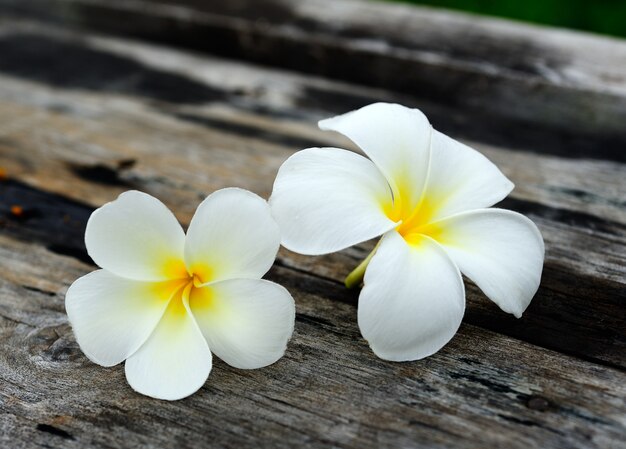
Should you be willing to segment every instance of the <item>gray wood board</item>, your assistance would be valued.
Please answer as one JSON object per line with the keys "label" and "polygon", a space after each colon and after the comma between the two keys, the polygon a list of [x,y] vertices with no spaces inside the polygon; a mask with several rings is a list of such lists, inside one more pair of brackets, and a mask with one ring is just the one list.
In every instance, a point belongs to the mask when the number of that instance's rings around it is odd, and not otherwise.
{"label": "gray wood board", "polygon": [[[231,1],[169,0],[0,0],[0,12],[73,25],[84,29],[123,34],[206,52],[397,91],[416,98],[430,116],[437,117],[443,130],[472,138],[540,152],[583,158],[595,157],[625,159],[623,149],[626,137],[626,45],[624,41],[569,31],[403,5],[354,0],[235,0]],[[313,89],[308,94],[317,98],[329,93]],[[340,92],[334,92],[335,101],[350,101]]]}
{"label": "gray wood board", "polygon": [[[238,185],[268,197],[277,168],[293,151],[310,146],[349,146],[345,139],[316,129],[316,120],[370,99],[401,101],[404,95],[388,90],[360,86],[117,38],[65,31],[35,23],[8,21],[0,23],[0,165],[9,177],[0,184],[0,430],[6,447],[260,447],[575,447],[622,448],[626,432],[624,333],[625,254],[624,165],[613,158],[596,157],[580,159],[485,143],[480,137],[470,143],[499,165],[518,187],[503,206],[521,211],[537,222],[546,240],[547,259],[541,290],[522,319],[509,318],[472,286],[468,286],[468,310],[461,331],[443,351],[423,361],[395,364],[376,359],[356,327],[357,292],[345,290],[340,281],[372,247],[370,242],[328,257],[304,257],[282,250],[268,278],[286,285],[297,302],[296,332],[284,359],[263,370],[240,371],[217,361],[206,385],[193,397],[169,404],[136,395],[125,382],[122,366],[105,369],[90,363],[78,349],[64,314],[63,296],[71,281],[94,268],[83,247],[84,223],[93,209],[133,187],[160,197],[186,224],[200,200],[217,188]],[[22,219],[9,214],[11,205],[25,207]],[[437,105],[443,116],[447,106]]]}

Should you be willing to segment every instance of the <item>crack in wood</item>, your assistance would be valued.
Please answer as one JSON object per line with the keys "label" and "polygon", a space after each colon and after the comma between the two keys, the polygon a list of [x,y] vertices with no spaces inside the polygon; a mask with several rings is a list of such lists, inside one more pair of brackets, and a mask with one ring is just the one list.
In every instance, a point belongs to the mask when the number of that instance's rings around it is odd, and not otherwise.
{"label": "crack in wood", "polygon": [[48,433],[66,439],[74,440],[75,438],[68,432],[64,430],[54,426],[48,424],[44,424],[40,423],[41,424],[37,424],[36,429],[39,431]]}

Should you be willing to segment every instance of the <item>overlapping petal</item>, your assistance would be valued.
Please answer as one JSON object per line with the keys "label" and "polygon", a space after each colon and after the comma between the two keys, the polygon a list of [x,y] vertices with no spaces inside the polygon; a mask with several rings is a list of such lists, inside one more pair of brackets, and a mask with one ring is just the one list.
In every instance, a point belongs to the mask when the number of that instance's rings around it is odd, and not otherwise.
{"label": "overlapping petal", "polygon": [[394,230],[385,235],[365,274],[364,285],[359,298],[358,321],[361,332],[375,353],[383,359],[394,361],[416,360],[429,356],[443,347],[455,334],[461,322],[465,307],[464,285],[458,269],[442,248],[427,236],[415,241],[410,245]]}
{"label": "overlapping petal", "polygon": [[152,334],[139,350],[126,360],[125,367],[127,380],[133,389],[142,394],[160,399],[171,400],[181,399],[194,393],[205,383],[212,366],[212,355],[204,338],[179,292],[170,302],[162,318]]}
{"label": "overlapping petal", "polygon": [[503,310],[519,318],[530,302],[539,287],[544,257],[544,244],[540,233],[535,224],[523,215],[511,211],[499,209],[481,209],[461,213],[435,223],[427,231],[441,244],[463,273],[473,281],[492,300]]}
{"label": "overlapping petal", "polygon": [[205,287],[192,290],[190,298],[190,308],[212,351],[225,362],[237,368],[249,369],[258,368],[274,363],[284,354],[287,342],[293,331],[295,315],[295,307],[293,299],[286,289],[270,281],[262,280],[235,279],[214,283]]}
{"label": "overlapping petal", "polygon": [[267,202],[251,192],[236,188],[227,188],[215,192],[207,197],[199,206],[190,224],[185,244],[185,261],[189,272],[198,276],[203,283],[235,278],[261,278],[273,264],[280,245],[280,230],[272,216]]}
{"label": "overlapping petal", "polygon": [[421,208],[418,212],[422,221],[434,221],[459,212],[480,208],[488,207],[500,201],[510,193],[514,186],[491,161],[477,151],[433,129],[431,160],[427,183]]}
{"label": "overlapping petal", "polygon": [[270,202],[273,214],[281,228],[283,245],[290,250],[311,255],[333,252],[378,236],[395,227],[395,223],[385,215],[384,207],[392,198],[388,183],[373,163],[364,157],[345,150],[330,148],[312,148],[295,153],[281,167],[277,176]]}
{"label": "overlapping petal", "polygon": [[103,366],[112,366],[121,362],[136,351],[148,338],[161,318],[171,296],[176,291],[179,284],[175,281],[169,281],[154,283],[141,282],[118,277],[104,270],[98,270],[82,277],[73,283],[67,291],[65,305],[68,316],[78,343],[89,359]]}
{"label": "overlapping petal", "polygon": [[430,154],[430,144],[432,127],[423,113],[417,109],[411,109],[397,104],[375,103],[354,111],[335,117],[320,121],[318,126],[324,130],[331,130],[343,134],[359,146],[382,172],[392,187],[397,208],[410,211],[416,207],[422,195],[428,170]]}
{"label": "overlapping petal", "polygon": [[183,253],[185,237],[183,230],[175,217],[165,205],[150,195],[136,191],[129,191],[122,194],[114,201],[106,204],[92,214],[87,224],[85,238],[87,251],[97,265],[121,277],[145,281],[159,281],[183,277],[187,275],[183,261]]}

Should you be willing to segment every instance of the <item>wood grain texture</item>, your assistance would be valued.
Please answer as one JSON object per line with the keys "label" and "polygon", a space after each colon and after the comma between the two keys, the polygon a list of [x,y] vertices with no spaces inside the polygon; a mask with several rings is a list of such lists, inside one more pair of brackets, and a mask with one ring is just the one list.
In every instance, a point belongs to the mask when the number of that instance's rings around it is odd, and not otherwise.
{"label": "wood grain texture", "polygon": [[[334,447],[357,448],[400,447],[530,447],[621,448],[626,435],[625,372],[626,228],[624,166],[619,155],[602,153],[603,138],[591,136],[585,159],[573,158],[564,151],[541,152],[526,145],[495,145],[492,132],[478,133],[470,143],[492,159],[518,186],[503,206],[524,212],[538,224],[546,240],[547,259],[541,289],[521,321],[505,315],[473,286],[468,286],[468,309],[461,331],[443,351],[423,361],[397,364],[377,360],[359,334],[355,316],[358,292],[345,290],[340,281],[372,247],[370,242],[333,255],[315,258],[282,251],[268,278],[287,286],[297,302],[296,332],[284,359],[263,370],[241,371],[217,361],[207,384],[195,396],[169,404],[136,395],[126,383],[122,366],[105,369],[91,363],[79,352],[62,306],[66,289],[73,280],[94,268],[83,246],[84,225],[91,211],[129,188],[141,189],[160,198],[187,224],[197,204],[212,190],[236,184],[268,197],[277,168],[293,151],[312,146],[350,146],[342,137],[316,130],[316,120],[378,100],[399,101],[435,110],[433,125],[457,112],[448,105],[385,89],[365,87],[122,39],[64,30],[32,21],[0,20],[0,165],[7,177],[0,184],[0,445],[13,448],[50,447]],[[524,130],[515,117],[507,117],[508,129]],[[11,215],[12,205],[23,206],[23,217]],[[474,124],[481,119],[462,112],[463,120]]]}
{"label": "wood grain texture", "polygon": [[[217,1],[189,0],[178,1],[156,0],[0,0],[0,11],[19,16],[36,17],[79,27],[137,37],[206,52],[397,91],[418,98],[429,116],[441,115],[445,131],[492,142],[578,158],[596,157],[626,159],[622,150],[626,138],[626,45],[623,41],[569,31],[553,29],[424,8],[361,0],[245,0]],[[308,94],[317,97],[326,94],[313,88]],[[339,92],[333,94],[340,99],[344,96]]]}
{"label": "wood grain texture", "polygon": [[131,447],[135,445],[174,445],[178,447],[301,447],[448,447],[452,445],[479,446],[528,447],[539,441],[547,447],[618,447],[624,431],[622,398],[626,393],[621,372],[568,358],[465,324],[449,346],[424,362],[393,364],[375,358],[356,329],[354,307],[328,298],[334,294],[344,295],[338,286],[304,274],[297,278],[290,270],[276,266],[268,277],[287,286],[297,298],[296,332],[285,357],[269,368],[250,371],[236,370],[217,360],[207,384],[193,397],[172,403],[160,402],[134,394],[125,382],[122,366],[105,369],[88,362],[76,345],[64,313],[63,294],[74,278],[93,268],[72,258],[60,256],[39,246],[0,236],[2,284],[0,331],[5,350],[1,351],[3,389],[1,393],[5,441],[16,447],[32,447],[44,440],[52,447]]}
{"label": "wood grain texture", "polygon": [[[349,145],[343,138],[316,130],[313,123],[324,116],[321,103],[314,111],[298,106],[299,94],[313,83],[319,89],[340,89],[335,83],[277,72],[264,71],[216,59],[196,58],[163,49],[149,49],[110,39],[78,39],[70,34],[28,30],[18,26],[12,38],[7,33],[3,42],[15,42],[15,60],[7,50],[4,65],[19,73],[18,67],[34,67],[31,75],[43,81],[38,84],[7,78],[0,88],[6,107],[0,107],[0,117],[4,130],[3,165],[20,179],[44,190],[87,201],[94,207],[110,200],[123,190],[136,188],[150,192],[170,204],[184,222],[188,222],[198,202],[211,190],[236,184],[268,197],[277,168],[293,151],[308,146]],[[503,205],[527,214],[538,223],[548,244],[542,301],[535,301],[522,321],[507,316],[472,289],[467,319],[507,334],[582,357],[624,367],[624,316],[612,312],[624,302],[625,232],[623,165],[613,162],[576,160],[509,151],[511,149],[475,144],[519,186]],[[284,252],[281,263],[339,282],[372,246],[362,245],[345,252],[320,258],[303,257]],[[69,84],[74,73],[73,60],[61,56],[78,48],[95,73],[102,65],[113,71],[113,60],[122,67],[115,75],[78,91],[70,85],[59,85],[50,79],[54,74]],[[41,71],[36,61],[27,59],[22,39],[46,43],[49,59],[57,61],[50,72]],[[199,105],[173,101],[175,87],[183,90],[176,98],[190,98],[196,87],[199,92],[210,91],[216,99]],[[155,100],[151,90],[144,88],[156,84],[165,74],[171,78],[169,101]],[[135,161],[133,167],[118,169],[119,162],[128,159]],[[32,76],[20,69],[22,79]],[[280,109],[286,118],[275,118]],[[266,94],[238,94],[252,91]],[[298,108],[296,118],[289,114]]]}

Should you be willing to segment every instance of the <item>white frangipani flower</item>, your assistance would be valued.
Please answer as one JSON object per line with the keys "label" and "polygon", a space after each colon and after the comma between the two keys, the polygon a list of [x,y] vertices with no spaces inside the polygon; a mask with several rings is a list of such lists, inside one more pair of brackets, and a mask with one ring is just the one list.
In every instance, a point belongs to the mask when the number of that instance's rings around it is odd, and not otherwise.
{"label": "white frangipani flower", "polygon": [[473,281],[503,310],[520,317],[538,288],[543,264],[544,244],[537,227],[527,218],[517,213],[499,209],[486,209],[506,197],[514,185],[483,155],[433,129],[421,111],[394,104],[377,103],[349,113],[319,122],[320,129],[340,132],[358,145],[369,158],[337,148],[312,148],[295,153],[280,168],[270,200],[272,212],[281,229],[283,246],[293,251],[310,255],[331,253],[378,236],[383,236],[376,249],[345,281],[349,287],[364,283],[359,299],[358,322],[362,334],[379,357],[394,361],[416,360],[434,354],[451,339],[460,325],[465,310],[465,295],[461,272]]}
{"label": "white frangipani flower", "polygon": [[66,309],[79,345],[90,360],[104,366],[113,366],[125,360],[126,377],[132,388],[145,395],[168,400],[180,399],[197,391],[206,381],[212,366],[212,352],[232,366],[244,369],[258,368],[274,363],[283,355],[294,326],[295,311],[294,302],[287,290],[272,282],[260,279],[273,264],[280,244],[279,228],[272,217],[267,202],[249,191],[229,187],[211,194],[198,207],[186,235],[173,214],[160,201],[145,193],[130,191],[95,211],[88,221],[85,238],[88,253],[101,268],[75,281],[66,294]]}

